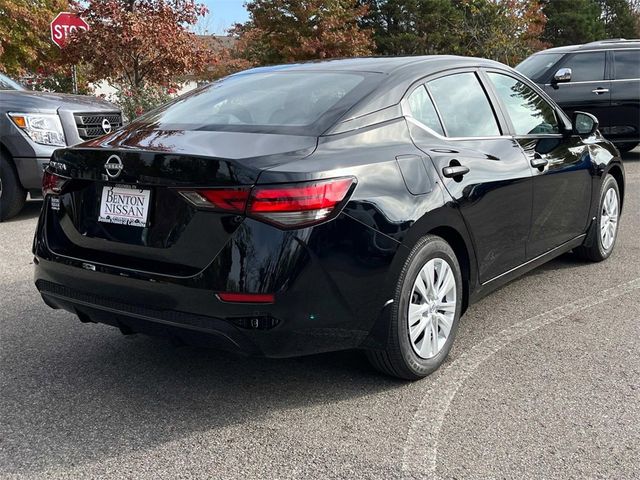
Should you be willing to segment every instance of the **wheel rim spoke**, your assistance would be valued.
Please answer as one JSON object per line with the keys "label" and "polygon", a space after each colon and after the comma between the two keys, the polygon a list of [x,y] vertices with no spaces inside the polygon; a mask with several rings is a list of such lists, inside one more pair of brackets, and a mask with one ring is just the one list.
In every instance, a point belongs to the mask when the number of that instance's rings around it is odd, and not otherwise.
{"label": "wheel rim spoke", "polygon": [[438,325],[440,329],[440,333],[444,338],[448,337],[452,327],[453,317],[450,319],[446,316],[442,314],[437,314],[436,317]]}

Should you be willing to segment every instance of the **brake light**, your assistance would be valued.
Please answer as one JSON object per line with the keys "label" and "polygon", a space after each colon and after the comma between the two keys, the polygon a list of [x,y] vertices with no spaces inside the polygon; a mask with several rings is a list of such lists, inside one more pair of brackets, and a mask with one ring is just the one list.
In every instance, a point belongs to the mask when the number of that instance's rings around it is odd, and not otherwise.
{"label": "brake light", "polygon": [[285,228],[296,228],[313,225],[330,219],[337,212],[336,208],[344,201],[355,181],[353,177],[340,178],[291,184],[259,185],[252,188],[248,187],[203,189],[180,191],[181,195],[196,207],[246,215]]}
{"label": "brake light", "polygon": [[229,292],[222,292],[217,294],[218,298],[224,302],[235,303],[263,303],[263,304],[275,302],[275,298],[274,294],[241,293]]}
{"label": "brake light", "polygon": [[355,179],[351,177],[309,182],[296,184],[256,186],[252,192],[247,211],[248,215],[286,228],[306,226],[322,222],[332,217],[336,213],[336,208],[346,197]]}
{"label": "brake light", "polygon": [[43,174],[42,185],[42,189],[43,197],[49,194],[53,194],[57,195],[62,193],[64,185],[68,182],[68,179],[60,176],[46,169]]}

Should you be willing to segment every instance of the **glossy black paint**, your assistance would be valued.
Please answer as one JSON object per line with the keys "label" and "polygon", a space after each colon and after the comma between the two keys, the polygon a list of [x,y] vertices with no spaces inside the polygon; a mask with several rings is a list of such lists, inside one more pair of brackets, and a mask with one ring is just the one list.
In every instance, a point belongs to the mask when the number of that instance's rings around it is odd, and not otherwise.
{"label": "glossy black paint", "polygon": [[[45,201],[34,243],[37,286],[48,305],[77,313],[81,319],[114,324],[126,332],[141,331],[200,342],[206,339],[225,349],[279,357],[350,348],[383,348],[387,338],[387,311],[400,271],[413,245],[428,232],[440,235],[452,245],[463,269],[465,305],[527,270],[582,243],[589,232],[602,176],[613,171],[624,187],[624,170],[614,147],[597,134],[583,139],[569,131],[551,137],[516,138],[493,96],[503,135],[493,138],[454,139],[437,136],[404,114],[401,102],[405,94],[429,78],[452,69],[496,69],[521,78],[518,74],[496,62],[456,57],[417,57],[401,59],[368,59],[322,62],[321,67],[381,72],[386,80],[319,137],[264,133],[169,131],[129,128],[79,146],[55,152],[51,169],[73,179],[60,197],[60,210],[51,209],[51,195]],[[286,231],[244,216],[197,210],[175,192],[180,188],[273,184],[338,177],[354,176],[358,183],[340,214],[334,220],[312,227]],[[134,184],[152,191],[151,221],[147,228],[134,230],[96,222],[99,195],[104,184]],[[260,305],[223,303],[216,296],[217,292],[275,293],[275,303]],[[103,163],[116,151],[126,167],[116,182],[103,177]],[[442,169],[453,162],[469,168],[469,173],[458,179],[444,177]],[[540,171],[529,164],[535,154],[547,157],[549,166]],[[320,68],[317,63],[290,68]]]}

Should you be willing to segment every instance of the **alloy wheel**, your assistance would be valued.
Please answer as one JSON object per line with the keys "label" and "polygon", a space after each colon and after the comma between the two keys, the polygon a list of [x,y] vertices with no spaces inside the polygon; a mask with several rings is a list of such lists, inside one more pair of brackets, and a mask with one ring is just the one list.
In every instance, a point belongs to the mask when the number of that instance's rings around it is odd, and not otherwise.
{"label": "alloy wheel", "polygon": [[600,226],[600,231],[602,247],[606,250],[609,250],[613,245],[617,231],[617,226],[619,214],[618,199],[615,189],[611,188],[606,191],[602,207]]}
{"label": "alloy wheel", "polygon": [[420,271],[415,280],[412,290],[407,316],[409,339],[415,354],[424,359],[434,358],[442,349],[448,338],[455,319],[456,309],[456,285],[454,273],[448,262],[441,258],[435,258],[428,261]]}

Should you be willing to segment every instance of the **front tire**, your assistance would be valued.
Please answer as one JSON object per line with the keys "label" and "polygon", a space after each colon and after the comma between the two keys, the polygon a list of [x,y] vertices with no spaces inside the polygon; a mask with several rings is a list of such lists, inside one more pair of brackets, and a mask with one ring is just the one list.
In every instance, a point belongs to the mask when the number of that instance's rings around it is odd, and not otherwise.
{"label": "front tire", "polygon": [[366,353],[374,367],[386,374],[406,380],[420,380],[433,372],[442,364],[450,349],[457,331],[461,313],[463,292],[461,271],[455,253],[446,241],[434,235],[427,235],[418,242],[409,254],[399,278],[390,312],[389,338],[385,350],[371,350]]}
{"label": "front tire", "polygon": [[575,249],[575,253],[587,260],[598,262],[605,260],[610,256],[614,248],[617,237],[618,229],[618,223],[620,215],[620,195],[618,185],[614,177],[608,174],[603,181],[600,194],[599,207],[596,217],[592,238],[588,238],[588,244]]}
{"label": "front tire", "polygon": [[27,191],[21,185],[16,171],[11,161],[4,154],[0,153],[0,222],[4,221],[13,217],[19,213],[23,207],[26,200]]}

